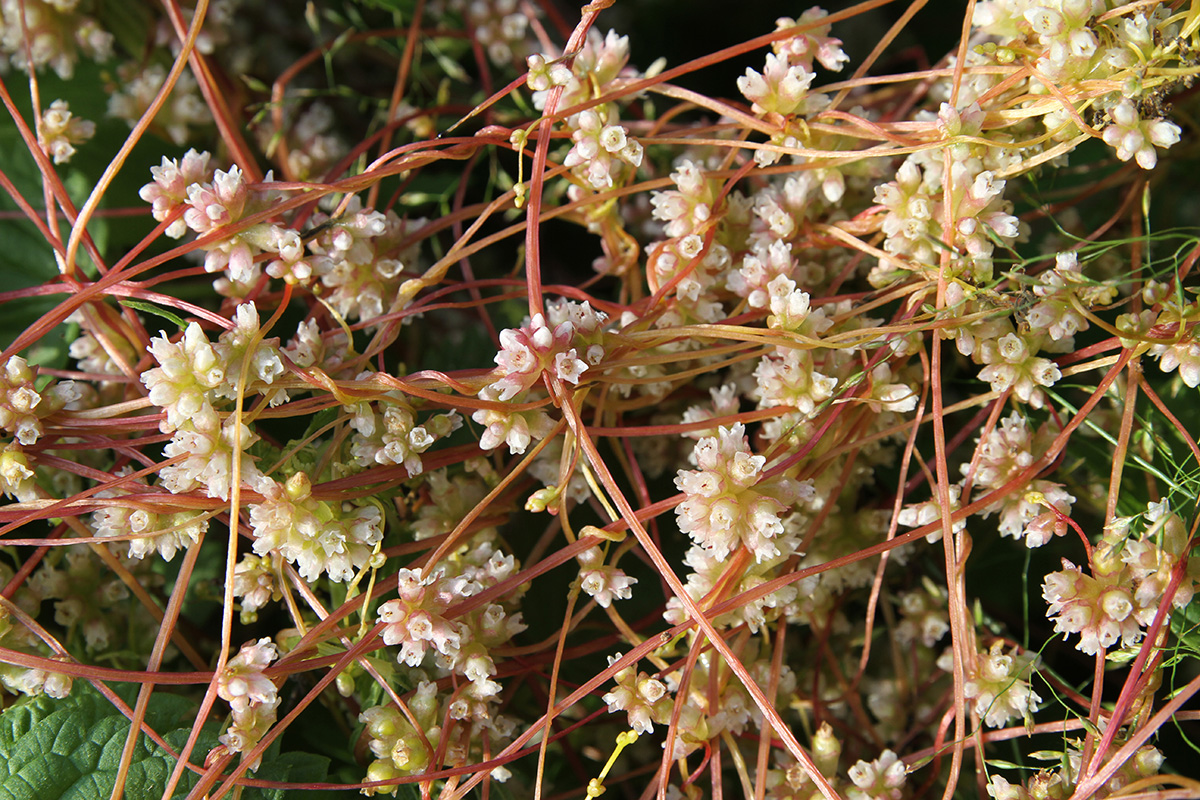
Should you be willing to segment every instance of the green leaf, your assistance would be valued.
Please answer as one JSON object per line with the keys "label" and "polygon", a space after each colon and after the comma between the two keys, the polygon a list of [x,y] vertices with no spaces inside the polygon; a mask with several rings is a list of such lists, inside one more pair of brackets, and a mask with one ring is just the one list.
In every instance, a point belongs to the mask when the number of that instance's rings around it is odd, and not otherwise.
{"label": "green leaf", "polygon": [[1177,638],[1180,648],[1189,651],[1194,655],[1200,655],[1200,601],[1194,601],[1181,611],[1173,614],[1170,619],[1170,624],[1172,632]]}
{"label": "green leaf", "polygon": [[[56,281],[60,273],[52,247],[30,220],[19,215],[0,222],[0,283],[6,291],[31,287]],[[6,174],[22,197],[35,208],[43,205],[41,173],[14,126],[0,133],[0,158]],[[61,302],[65,294],[21,298],[0,306],[0,347],[6,347],[31,325]],[[31,363],[60,368],[67,364],[67,329],[60,325],[46,335],[26,356]],[[84,175],[76,170],[66,168],[64,182],[76,204],[87,197],[90,186]],[[100,248],[106,246],[107,222],[98,219],[89,229]],[[0,191],[0,211],[15,212],[19,206],[6,192]],[[79,263],[82,270],[94,270],[91,261],[81,248]],[[65,236],[70,227],[60,218],[60,232]]]}
{"label": "green leaf", "polygon": [[187,323],[180,317],[172,312],[154,304],[143,301],[128,299],[124,299],[119,301],[121,305],[152,315],[160,317],[172,322],[177,326],[181,333],[187,328]]}
{"label": "green leaf", "polygon": [[[87,683],[77,682],[71,695],[59,700],[44,695],[5,710],[0,716],[0,800],[107,800],[111,795],[130,722]],[[158,800],[177,760],[142,734],[138,740],[124,786],[126,800]],[[190,700],[158,690],[151,697],[145,721],[173,747],[182,747],[191,732],[196,705]],[[278,739],[266,753],[255,777],[270,781],[319,782],[327,779],[329,759],[300,752],[278,753]],[[206,725],[199,737],[192,757],[201,758],[217,744],[217,726]],[[284,800],[285,790],[248,788],[242,793],[243,800]],[[185,772],[174,797],[184,797],[198,778],[194,772]],[[131,706],[134,692],[127,686],[118,691]]]}
{"label": "green leaf", "polygon": [[[60,700],[43,696],[5,710],[0,717],[0,800],[103,800],[111,795],[130,722],[89,685],[77,683],[72,695]],[[131,800],[159,797],[176,760],[143,735],[138,740],[125,784],[125,796]],[[157,731],[174,728],[185,736],[190,728],[192,704],[183,698],[159,692],[152,695],[146,722]],[[183,794],[194,782],[194,776],[187,775],[179,788]],[[211,745],[216,743],[214,734],[209,737]]]}
{"label": "green leaf", "polygon": [[[276,739],[264,754],[262,763],[257,771],[253,774],[253,778],[271,781],[299,783],[324,782],[328,779],[329,758],[301,752],[278,753],[280,740]],[[243,798],[253,798],[257,800],[287,800],[287,789],[254,789],[243,792]],[[328,796],[332,797],[333,793],[305,791],[302,796],[307,800]]]}

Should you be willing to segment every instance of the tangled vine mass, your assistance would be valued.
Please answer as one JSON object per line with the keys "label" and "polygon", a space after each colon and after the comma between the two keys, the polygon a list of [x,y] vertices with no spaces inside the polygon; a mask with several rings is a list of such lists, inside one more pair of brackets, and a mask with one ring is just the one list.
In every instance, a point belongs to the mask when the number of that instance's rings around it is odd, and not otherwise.
{"label": "tangled vine mass", "polygon": [[1200,4],[1181,0],[1002,0],[800,8],[707,52],[638,32],[660,16],[678,29],[685,4],[598,1],[577,10],[546,0],[329,0],[267,8],[232,0],[103,3],[98,0],[0,0],[0,187],[0,345],[0,794],[58,798],[23,766],[34,731],[99,714],[111,754],[79,778],[99,798],[287,797],[345,789],[413,798],[572,797],[900,800],[932,796],[1027,800],[1200,796],[1196,749],[1200,559],[1190,558],[1200,520],[1200,349],[1194,80],[1200,73]]}

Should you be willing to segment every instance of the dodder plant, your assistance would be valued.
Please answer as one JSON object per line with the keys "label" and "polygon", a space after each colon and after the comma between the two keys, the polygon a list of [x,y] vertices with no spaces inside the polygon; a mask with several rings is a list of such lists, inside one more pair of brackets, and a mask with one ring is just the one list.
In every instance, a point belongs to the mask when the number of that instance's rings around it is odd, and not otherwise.
{"label": "dodder plant", "polygon": [[[1196,796],[1187,736],[1167,738],[1183,760],[1165,763],[1158,738],[1196,719],[1195,562],[1200,306],[1192,273],[1200,242],[1187,227],[1192,179],[1186,103],[1199,67],[1200,7],[1196,3],[1015,0],[970,3],[958,46],[932,63],[913,65],[897,53],[919,3],[886,24],[874,1],[830,13],[816,7],[717,53],[665,66],[604,26],[606,2],[587,5],[578,20],[516,0],[310,3],[302,20],[204,0],[194,6],[3,0],[0,22],[7,110],[4,319],[0,647],[2,787],[12,797],[221,797],[343,787],[408,796],[834,798]],[[707,67],[727,60],[753,64],[714,96],[692,87]],[[838,36],[867,21],[885,28],[852,64]]]}

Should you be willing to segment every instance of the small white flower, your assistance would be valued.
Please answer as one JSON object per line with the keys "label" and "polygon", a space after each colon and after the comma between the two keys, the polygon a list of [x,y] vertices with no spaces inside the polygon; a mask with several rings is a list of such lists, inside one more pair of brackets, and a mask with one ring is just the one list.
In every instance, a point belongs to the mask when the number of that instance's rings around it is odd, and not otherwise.
{"label": "small white flower", "polygon": [[1116,150],[1117,157],[1124,162],[1132,158],[1144,169],[1153,169],[1157,162],[1156,148],[1166,149],[1179,142],[1181,130],[1177,125],[1161,119],[1144,121],[1140,120],[1136,109],[1129,99],[1125,98],[1109,111],[1113,122],[1102,131],[1103,140]]}

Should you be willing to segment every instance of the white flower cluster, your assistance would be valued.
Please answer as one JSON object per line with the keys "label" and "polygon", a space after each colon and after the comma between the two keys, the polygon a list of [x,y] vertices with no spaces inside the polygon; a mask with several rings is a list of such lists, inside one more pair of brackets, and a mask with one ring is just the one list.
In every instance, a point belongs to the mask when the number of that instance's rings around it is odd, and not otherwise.
{"label": "white flower cluster", "polygon": [[[90,652],[104,651],[119,635],[119,631],[132,621],[118,611],[129,597],[129,590],[119,577],[93,553],[87,550],[69,550],[59,562],[46,564],[30,577],[28,587],[39,602],[53,601],[55,623],[68,630],[82,633],[85,647]],[[135,569],[134,563],[126,561],[125,567]]]}
{"label": "white flower cluster", "polygon": [[764,478],[765,456],[751,454],[743,425],[738,423],[729,428],[720,427],[717,436],[704,438],[696,444],[694,454],[698,471],[680,470],[675,480],[676,487],[685,494],[685,499],[676,509],[679,528],[714,558],[721,560],[744,544],[759,563],[781,555],[780,544],[791,551],[795,544],[782,538],[784,528],[779,516],[790,510],[794,503],[813,494],[812,483],[802,483],[782,475]]}
{"label": "white flower cluster", "polygon": [[[245,753],[252,749],[275,722],[280,701],[274,682],[264,674],[264,670],[278,657],[278,650],[268,637],[254,642],[249,642],[242,646],[238,654],[229,660],[217,680],[217,694],[231,705],[233,719],[231,725],[219,740],[229,752]],[[259,762],[257,758],[250,766],[251,771],[258,768]]]}
{"label": "white flower cluster", "polygon": [[[977,55],[974,65],[981,67],[1012,60],[1009,54],[1030,52],[1037,75],[1036,91],[1041,90],[1041,82],[1051,81],[1058,85],[1057,97],[1076,97],[1076,87],[1090,85],[1115,87],[1095,100],[1097,108],[1106,112],[1110,122],[1100,131],[1103,139],[1122,161],[1133,160],[1144,169],[1154,169],[1158,159],[1157,149],[1167,149],[1179,141],[1180,127],[1153,114],[1145,120],[1139,108],[1163,87],[1145,79],[1146,74],[1173,67],[1185,56],[1175,45],[1181,31],[1179,20],[1162,4],[1151,3],[1129,9],[1125,14],[1106,14],[1110,6],[1101,0],[989,0],[976,4],[973,22],[978,32],[995,37],[1005,45]],[[1080,133],[1071,113],[1059,103],[1027,103],[1038,110],[1047,131],[1058,141],[1066,141]],[[971,94],[975,98],[992,88],[984,81]],[[1078,114],[1085,106],[1078,105],[1070,110]],[[1022,91],[1021,84],[1009,91]]]}
{"label": "white flower cluster", "polygon": [[632,585],[638,583],[637,579],[626,575],[622,569],[604,564],[604,551],[597,545],[582,552],[577,557],[580,564],[579,581],[582,590],[604,608],[608,608],[614,599],[628,599],[632,597]]}
{"label": "white flower cluster", "polygon": [[278,339],[261,339],[258,314],[252,303],[237,307],[234,327],[222,334],[214,346],[197,323],[191,323],[179,340],[172,342],[165,334],[150,341],[149,351],[159,365],[141,375],[151,402],[165,411],[159,428],[173,437],[163,450],[166,457],[180,460],[161,469],[162,484],[175,494],[203,486],[210,497],[228,498],[231,476],[230,470],[237,441],[243,482],[253,488],[264,478],[244,451],[255,439],[250,430],[231,416],[223,422],[214,404],[220,400],[235,398],[246,371],[245,392],[259,392],[275,403],[286,399],[286,394],[272,385],[284,370],[278,351]]}
{"label": "white flower cluster", "polygon": [[1104,283],[1088,284],[1083,276],[1076,251],[1057,254],[1054,268],[1038,276],[1038,281],[1032,290],[1039,300],[1028,313],[1027,322],[1032,331],[1045,333],[1054,342],[1063,347],[1073,347],[1075,333],[1087,330],[1090,326],[1081,310],[1111,304],[1115,298],[1117,291],[1115,287]]}
{"label": "white flower cluster", "polygon": [[[1139,606],[1154,609],[1166,594],[1174,570],[1184,554],[1188,553],[1190,542],[1187,529],[1177,513],[1172,512],[1163,504],[1151,504],[1144,517],[1150,522],[1140,539],[1127,538],[1120,556],[1136,584],[1134,599]],[[1189,605],[1200,586],[1200,559],[1189,559],[1171,602],[1171,609],[1182,610]],[[1117,531],[1121,533],[1121,525],[1117,524]]]}
{"label": "white flower cluster", "polygon": [[989,383],[995,392],[1001,393],[1011,390],[1018,399],[1040,409],[1045,401],[1045,394],[1041,389],[1053,386],[1063,376],[1055,362],[1036,355],[1040,348],[1042,337],[1033,333],[1022,335],[1010,332],[995,341],[985,341],[977,352],[978,358],[985,366],[979,373],[979,378]]}
{"label": "white flower cluster", "polygon": [[[1139,538],[1130,536],[1131,519],[1121,518],[1109,527],[1102,542],[1093,551],[1091,576],[1063,558],[1063,570],[1045,575],[1043,597],[1049,604],[1049,615],[1055,622],[1055,631],[1081,634],[1077,649],[1093,655],[1114,645],[1119,639],[1124,647],[1137,643],[1143,636],[1142,627],[1152,624],[1179,562],[1190,548],[1189,536],[1183,521],[1163,504],[1151,504],[1143,516],[1147,524]],[[1167,608],[1168,613],[1186,608],[1200,586],[1200,567],[1190,561]]]}
{"label": "white flower cluster", "polygon": [[[181,146],[189,140],[194,129],[211,125],[213,121],[212,115],[200,92],[199,85],[190,70],[185,70],[179,77],[172,91],[155,116],[155,123],[175,145]],[[132,62],[117,69],[121,81],[118,90],[109,97],[108,115],[126,121],[132,129],[152,104],[167,78],[167,69],[160,63],[143,64]]]}
{"label": "white flower cluster", "polygon": [[[412,409],[400,399],[395,402],[381,401],[377,404],[383,412],[378,414],[370,402],[360,402],[354,406],[351,424],[355,431],[351,445],[351,454],[358,465],[389,464],[403,465],[412,477],[425,471],[420,455],[436,442],[461,427],[462,420],[456,411],[429,417],[423,424],[418,425]],[[360,381],[371,377],[368,372],[357,377]]]}
{"label": "white flower cluster", "polygon": [[250,505],[250,523],[254,536],[254,552],[263,557],[276,551],[297,567],[301,577],[314,582],[325,572],[331,581],[342,582],[353,578],[356,570],[363,568],[371,557],[373,547],[383,538],[383,520],[379,507],[369,504],[359,506],[319,500],[313,497],[310,480],[304,472],[296,472],[282,486],[268,478],[263,502]]}
{"label": "white flower cluster", "polygon": [[507,402],[530,390],[541,378],[543,371],[550,371],[560,380],[577,385],[583,373],[603,360],[604,350],[600,344],[588,345],[582,354],[587,360],[581,359],[578,348],[573,346],[578,336],[587,336],[599,330],[606,317],[585,304],[580,309],[581,326],[577,328],[575,319],[562,319],[552,330],[542,314],[536,314],[519,329],[506,329],[500,333],[501,349],[495,357],[499,378],[483,390],[498,400]]}
{"label": "white flower cluster", "polygon": [[896,630],[896,639],[903,644],[918,641],[925,647],[932,648],[950,629],[947,607],[947,599],[945,591],[927,582],[926,586],[900,595],[898,603],[902,618]]}
{"label": "white flower cluster", "polygon": [[[465,475],[447,476],[447,469],[423,473],[428,488],[430,501],[419,509],[417,520],[412,524],[414,539],[421,540],[449,533],[487,496],[488,488],[483,481],[473,476]],[[478,536],[491,536],[495,534],[495,528],[487,528],[477,532]]]}
{"label": "white flower cluster", "polygon": [[241,598],[241,619],[244,624],[252,624],[257,618],[257,611],[272,601],[277,601],[282,598],[278,570],[273,564],[275,556],[261,557],[248,552],[235,566],[233,588],[233,596]]}
{"label": "white flower cluster", "polygon": [[[603,331],[608,316],[593,309],[588,302],[552,301],[547,305],[547,315],[536,314],[519,328],[503,330],[500,334],[501,348],[494,360],[498,366],[493,374],[497,378],[478,393],[482,399],[498,403],[527,402],[526,396],[539,384],[544,371],[571,385],[577,385],[586,371],[599,365],[604,358]],[[486,427],[479,446],[488,451],[506,443],[512,453],[523,453],[533,439],[546,437],[553,427],[553,420],[541,409],[525,411],[488,407],[474,412],[472,419]]]}
{"label": "white flower cluster", "polygon": [[816,339],[833,325],[833,321],[828,318],[823,308],[812,309],[810,295],[798,288],[795,280],[780,274],[767,284],[768,304],[771,313],[767,320],[768,327],[798,334]]}
{"label": "white flower cluster", "polygon": [[[744,257],[741,268],[736,272],[731,273],[728,280],[729,289],[741,297],[745,297],[752,308],[766,308],[774,298],[770,285],[782,286],[775,281],[789,281],[796,267],[791,247],[782,239],[768,240],[759,239],[754,242],[751,252]],[[791,289],[796,289],[793,281]]]}
{"label": "white flower cluster", "polygon": [[818,372],[815,367],[812,351],[795,348],[779,347],[772,353],[764,356],[755,368],[754,375],[757,382],[755,394],[760,408],[790,407],[796,410],[802,418],[811,416],[818,406],[831,398],[837,385],[837,379]]}
{"label": "white flower cluster", "polygon": [[[167,234],[178,239],[188,228],[203,238],[217,237],[200,247],[206,251],[205,270],[211,273],[223,272],[228,276],[217,281],[216,288],[224,294],[238,294],[248,290],[261,274],[255,257],[266,252],[276,255],[267,268],[272,275],[296,281],[307,280],[312,273],[302,240],[296,231],[278,223],[261,222],[234,233],[226,232],[247,217],[266,211],[278,200],[278,193],[269,189],[251,189],[240,169],[235,166],[226,171],[209,169],[209,154],[189,150],[180,163],[163,158],[162,165],[151,169],[153,182],[141,188],[140,196],[151,205],[155,219],[165,221],[182,208],[184,214],[167,228]],[[264,183],[270,183],[273,177],[268,172]]]}
{"label": "white flower cluster", "polygon": [[1043,596],[1049,605],[1048,615],[1055,623],[1055,630],[1066,634],[1079,633],[1080,639],[1076,648],[1092,656],[1121,640],[1123,646],[1135,645],[1143,636],[1141,625],[1151,622],[1155,609],[1137,605],[1118,568],[1098,572],[1093,576],[1086,575],[1070,561],[1062,559],[1063,571],[1047,574],[1043,584]]}
{"label": "white flower cluster", "polygon": [[1013,719],[1020,719],[1030,723],[1041,699],[1031,688],[1029,683],[1038,661],[1036,654],[1022,653],[1015,647],[1005,654],[1003,641],[996,641],[988,651],[976,654],[975,660],[968,665],[964,694],[967,699],[973,701],[973,709],[989,727],[1002,727]]}
{"label": "white flower cluster", "polygon": [[[312,270],[326,290],[325,299],[344,319],[370,321],[400,309],[393,307],[406,271],[415,268],[418,255],[417,244],[408,241],[412,233],[426,223],[424,219],[405,220],[390,210],[385,214],[362,207],[359,198],[355,197],[348,203],[346,213],[333,221],[323,214],[314,215],[312,221],[315,226],[325,226],[308,246],[313,253]],[[275,277],[284,277],[295,270],[286,264],[268,265],[268,273]],[[294,279],[307,280],[307,276],[296,274]]]}
{"label": "white flower cluster", "polygon": [[[44,693],[53,698],[65,698],[71,691],[73,679],[69,675],[45,671],[32,667],[28,668],[8,662],[0,664],[0,685],[9,692],[23,694],[31,697]],[[4,608],[0,608],[0,646],[15,652],[44,656],[46,649],[38,637]],[[13,575],[7,567],[0,567],[0,581],[7,584]]]}
{"label": "white flower cluster", "polygon": [[324,173],[345,153],[347,147],[335,130],[337,120],[334,110],[325,102],[315,101],[297,115],[295,103],[286,98],[283,102],[284,110],[281,129],[275,126],[274,115],[266,115],[255,129],[256,138],[264,152],[287,151],[283,171],[289,181],[320,181],[325,177]]}
{"label": "white flower cluster", "polygon": [[752,103],[752,110],[759,115],[776,114],[787,116],[806,111],[805,102],[814,74],[801,64],[790,64],[787,58],[768,52],[762,74],[748,67],[745,75],[737,79],[738,90]]}
{"label": "white flower cluster", "polygon": [[[579,202],[590,192],[606,191],[633,179],[643,160],[643,148],[620,119],[620,109],[616,103],[601,103],[569,115],[563,126],[571,135],[572,145],[562,162],[575,176],[567,190],[569,200]],[[529,70],[527,85],[533,90],[533,101],[536,108],[543,111],[551,88],[563,87],[558,108],[565,109],[586,103],[616,88],[620,82],[638,77],[637,71],[626,66],[629,58],[629,39],[610,31],[604,38],[593,28],[568,67],[557,60],[548,62],[546,56],[534,55],[526,59]]]}
{"label": "white flower cluster", "polygon": [[[897,519],[898,523],[907,527],[914,528],[923,527],[943,519],[943,512],[935,490],[934,497],[927,501],[921,503],[911,504],[901,509]],[[962,486],[957,483],[948,487],[951,514],[961,507]],[[925,535],[926,541],[933,543],[940,541],[943,535],[943,531],[940,527]],[[952,533],[956,534],[966,529],[966,522],[964,518],[952,523],[951,529]]]}
{"label": "white flower cluster", "polygon": [[[789,583],[770,593],[760,596],[713,620],[717,626],[735,626],[743,624],[755,634],[770,621],[797,613],[796,599],[802,595],[811,595],[819,580],[817,576],[811,576],[798,582]],[[684,556],[683,563],[692,570],[687,576],[685,590],[692,599],[699,603],[726,578],[727,559],[717,558],[700,545],[693,545]],[[747,566],[738,584],[730,587],[730,594],[734,596],[751,591],[781,574],[790,556],[782,555]],[[690,618],[680,597],[670,597],[663,618],[672,625],[681,624]]]}
{"label": "white flower cluster", "polygon": [[799,34],[773,42],[772,47],[776,54],[786,58],[790,64],[801,64],[811,71],[814,59],[826,69],[838,72],[849,62],[849,57],[842,49],[842,40],[830,36],[831,24],[813,24],[829,16],[828,12],[819,7],[812,7],[801,14],[799,18],[781,17],[776,20],[776,30],[781,31],[800,26],[806,29]]}
{"label": "white flower cluster", "polygon": [[670,176],[676,187],[672,190],[662,190],[652,193],[651,202],[655,219],[662,221],[666,235],[674,239],[680,239],[701,232],[710,219],[716,198],[714,187],[704,175],[700,166],[690,160],[681,160]]}
{"label": "white flower cluster", "polygon": [[[559,107],[565,109],[585,102],[615,88],[615,82],[637,77],[637,71],[627,67],[629,56],[629,39],[610,30],[604,37],[594,28],[589,30],[584,44],[575,55],[568,74],[563,70],[550,66],[548,74],[543,73],[537,61],[529,61],[532,78],[535,66],[548,79],[549,85],[544,88],[534,86],[533,103],[538,110],[544,110],[549,90],[553,85],[562,85],[564,89]],[[545,57],[539,56],[542,60],[541,64],[545,65]]]}
{"label": "white flower cluster", "polygon": [[[636,669],[634,664],[616,672],[614,678],[617,686],[602,697],[603,701],[607,703],[609,712],[626,711],[630,727],[639,734],[652,733],[654,723],[666,724],[670,717],[672,702],[664,683]],[[608,658],[610,666],[620,660],[622,654],[618,653]]]}
{"label": "white flower cluster", "polygon": [[829,36],[830,24],[813,24],[827,16],[827,11],[814,6],[802,14],[799,19],[781,17],[776,22],[776,30],[781,31],[799,26],[807,29],[795,35],[773,42],[773,52],[767,55],[764,68],[761,73],[749,68],[737,81],[738,90],[753,104],[752,109],[757,115],[777,114],[785,117],[794,114],[807,114],[824,108],[828,101],[822,96],[807,96],[813,76],[814,60],[830,71],[840,71],[850,59],[841,48],[841,40]]}
{"label": "white flower cluster", "polygon": [[[1059,770],[1039,770],[1023,783],[1012,784],[1000,774],[993,773],[986,789],[989,796],[995,800],[1041,800],[1071,796],[1080,777],[1083,755],[1080,742],[1074,742],[1075,746],[1068,746],[1063,754],[1063,764]],[[1110,779],[1093,792],[1093,796],[1100,797],[1117,796],[1130,785],[1159,775],[1164,761],[1164,755],[1152,746],[1146,744],[1121,763]]]}
{"label": "white flower cluster", "polygon": [[1150,347],[1150,353],[1159,358],[1159,369],[1168,373],[1177,370],[1183,383],[1192,388],[1200,387],[1200,324],[1200,300],[1182,304],[1173,292],[1169,292],[1161,304],[1159,312],[1155,314],[1153,309],[1146,310],[1139,318],[1132,314],[1122,315],[1117,321],[1118,330],[1135,333],[1139,336],[1124,346],[1135,347],[1147,338],[1158,340]]}
{"label": "white flower cluster", "polygon": [[19,356],[11,356],[0,369],[0,427],[15,437],[22,446],[34,445],[43,434],[42,419],[79,400],[82,395],[80,388],[72,381],[61,381],[48,386],[40,393],[34,386],[35,374],[25,359]]}
{"label": "white flower cluster", "polygon": [[48,155],[52,157],[55,164],[67,163],[75,152],[75,145],[81,144],[94,136],[96,123],[73,116],[66,101],[60,99],[52,102],[49,108],[43,112],[37,124],[37,134]]}
{"label": "white flower cluster", "polygon": [[[800,117],[812,117],[827,107],[830,101],[824,94],[808,92],[814,77],[814,61],[833,71],[840,71],[850,58],[841,50],[841,41],[828,35],[832,25],[816,23],[828,15],[825,10],[813,6],[797,19],[782,17],[776,20],[777,32],[802,26],[803,32],[774,41],[762,72],[747,68],[745,75],[737,79],[737,88],[752,104],[752,111],[779,126],[770,136],[770,144],[789,148],[820,147],[821,134],[814,134],[805,127]],[[819,184],[831,205],[839,202],[845,190],[845,176],[837,165],[811,167],[799,180],[807,184]],[[776,149],[761,148],[754,151],[754,160],[760,167],[772,166],[782,154]],[[808,158],[793,154],[795,163],[805,163]]]}
{"label": "white flower cluster", "polygon": [[[1002,535],[1024,540],[1029,548],[1041,547],[1054,537],[1065,535],[1067,526],[1064,520],[1069,516],[1075,499],[1062,485],[1043,479],[1037,479],[1009,493],[985,510],[984,516],[1000,513],[999,531]],[[1014,411],[978,441],[974,462],[963,465],[965,480],[970,481],[980,495],[1005,487],[1015,475],[1027,468],[1046,447],[1044,432],[1036,436],[1023,415]]]}
{"label": "white flower cluster", "polygon": [[861,760],[849,768],[848,773],[854,788],[847,788],[847,797],[851,800],[900,800],[907,777],[907,769],[896,753],[890,750],[884,750],[878,758],[870,762]]}
{"label": "white flower cluster", "polygon": [[[250,190],[240,169],[234,165],[227,171],[215,170],[211,183],[200,183],[189,185],[187,193],[187,205],[183,218],[188,228],[202,236],[219,232],[237,223],[245,217],[268,206],[270,198]],[[226,271],[234,284],[248,285],[258,278],[258,274],[254,259],[258,245],[267,245],[272,225],[263,225],[223,237],[206,245],[205,270],[211,273]],[[282,230],[275,249],[292,244],[299,247],[299,237],[293,230],[294,242],[283,242],[287,235]]]}
{"label": "white flower cluster", "polygon": [[104,62],[111,56],[114,40],[113,35],[102,28],[97,20],[83,11],[80,0],[0,0],[0,53],[13,66],[24,71],[36,71],[49,66],[62,80],[69,80],[80,57],[85,56],[97,62]]}
{"label": "white flower cluster", "polygon": [[[490,678],[497,670],[488,651],[507,642],[525,628],[519,614],[510,614],[503,603],[511,603],[520,593],[509,593],[502,602],[492,602],[458,617],[450,617],[454,605],[506,580],[518,569],[515,559],[495,549],[489,540],[478,540],[474,546],[439,565],[428,575],[420,569],[401,569],[398,575],[398,598],[379,607],[379,620],[383,625],[382,635],[386,645],[402,645],[396,660],[411,667],[419,667],[430,652],[439,668],[467,677],[471,682],[474,701],[486,706],[499,692],[502,686]],[[465,708],[462,713],[470,716],[475,713]]]}
{"label": "white flower cluster", "polygon": [[507,67],[527,53],[531,44],[528,40],[527,34],[529,19],[517,0],[450,0],[448,6],[462,15],[475,40],[481,44],[493,64],[499,67]]}
{"label": "white flower cluster", "polygon": [[[911,154],[897,171],[895,179],[876,187],[875,199],[886,211],[881,226],[885,234],[884,251],[907,259],[906,268],[911,271],[937,267],[940,253],[932,243],[942,240],[953,249],[954,274],[964,273],[978,282],[990,280],[995,242],[1013,243],[1021,233],[1018,221],[1012,214],[1012,204],[1002,196],[1007,182],[996,177],[995,171],[1008,166],[1007,156],[997,148],[950,147],[952,158],[949,173],[944,173],[940,152],[935,155],[925,152]],[[943,103],[939,118],[948,137],[978,135],[983,113],[976,106],[961,110]],[[893,265],[881,264],[876,285],[886,285]],[[952,226],[949,230],[942,230],[948,213]],[[944,190],[945,183],[949,185],[949,198]]]}
{"label": "white flower cluster", "polygon": [[[205,516],[192,512],[157,513],[149,508],[139,507],[126,498],[131,485],[127,483],[118,491],[104,491],[97,494],[99,498],[122,497],[120,504],[107,505],[97,510],[92,517],[96,535],[102,537],[122,537],[128,539],[128,554],[130,558],[141,559],[150,554],[157,553],[166,561],[171,561],[177,551],[185,550],[197,542],[208,527],[208,520]],[[146,488],[140,481],[131,486]]]}
{"label": "white flower cluster", "polygon": [[164,156],[160,167],[151,167],[152,182],[143,186],[139,193],[141,198],[152,205],[152,215],[158,222],[165,222],[174,215],[176,219],[164,230],[167,236],[178,239],[184,235],[188,228],[182,217],[183,209],[187,207],[188,188],[195,184],[203,184],[213,179],[213,169],[209,166],[210,154],[206,152],[199,153],[194,149],[189,149],[182,159],[168,159]]}
{"label": "white flower cluster", "polygon": [[536,92],[546,92],[554,86],[565,86],[571,81],[573,74],[569,68],[558,60],[549,60],[543,54],[534,54],[527,57],[526,62],[528,70],[526,84],[529,89]]}
{"label": "white flower cluster", "polygon": [[[628,129],[618,124],[616,109],[612,105],[604,104],[595,108],[582,111],[570,118],[567,123],[574,144],[563,160],[564,166],[573,169],[593,190],[602,191],[613,188],[614,184],[633,174],[641,165],[643,157],[643,146],[629,135]],[[626,165],[633,170],[622,169],[622,165]]]}

